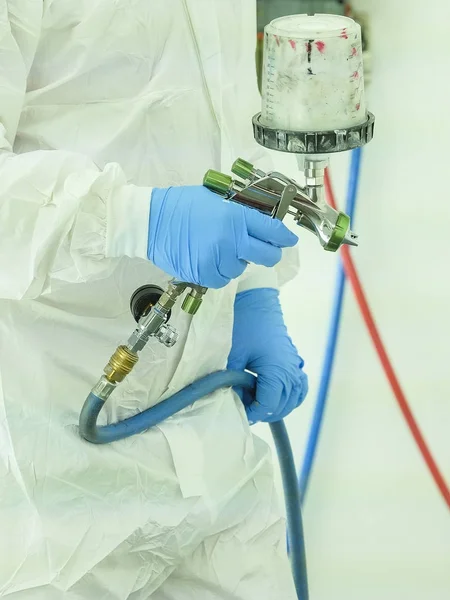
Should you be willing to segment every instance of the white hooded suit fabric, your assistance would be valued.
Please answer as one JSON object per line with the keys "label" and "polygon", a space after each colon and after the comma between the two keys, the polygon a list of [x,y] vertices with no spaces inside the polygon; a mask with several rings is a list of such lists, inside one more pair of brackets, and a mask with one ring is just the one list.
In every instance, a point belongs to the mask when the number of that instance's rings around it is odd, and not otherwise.
{"label": "white hooded suit fabric", "polygon": [[[216,392],[146,433],[106,446],[93,446],[79,438],[77,424],[80,408],[115,347],[127,339],[135,325],[128,306],[132,291],[147,283],[165,287],[170,278],[146,259],[149,206],[152,186],[199,184],[209,167],[227,172],[238,155],[253,161],[259,151],[252,139],[251,118],[259,106],[254,63],[255,33],[255,3],[251,0],[0,0],[0,597],[10,600],[148,600],[294,600],[295,594],[285,547],[285,524],[274,488],[270,451],[250,430],[241,402],[230,389]],[[275,270],[250,267],[242,278],[217,291],[209,290],[199,312],[193,319],[176,306],[171,321],[181,334],[178,344],[170,350],[151,340],[134,371],[114,393],[100,417],[103,423],[127,417],[162,400],[203,375],[225,368],[231,344],[234,299],[238,290],[275,285],[277,274],[285,281],[296,271],[292,261]]]}

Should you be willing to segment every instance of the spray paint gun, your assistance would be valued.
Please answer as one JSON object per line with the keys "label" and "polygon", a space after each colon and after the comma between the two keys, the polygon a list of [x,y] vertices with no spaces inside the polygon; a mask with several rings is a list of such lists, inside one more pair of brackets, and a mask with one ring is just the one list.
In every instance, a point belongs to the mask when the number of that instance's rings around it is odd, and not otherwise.
{"label": "spray paint gun", "polygon": [[314,233],[325,250],[336,251],[342,243],[356,246],[357,235],[350,231],[350,218],[342,212],[338,212],[324,202],[323,197],[324,164],[311,161],[305,161],[306,186],[302,187],[292,179],[276,171],[265,173],[257,169],[243,159],[238,159],[232,166],[232,172],[245,181],[234,180],[229,176],[213,170],[208,171],[204,179],[204,185],[225,198],[253,208],[273,217],[281,220],[288,214],[292,215],[297,224]]}
{"label": "spray paint gun", "polygon": [[[336,252],[342,244],[356,246],[357,235],[351,231],[349,217],[327,205],[324,198],[324,175],[330,154],[354,149],[372,141],[375,117],[366,110],[365,101],[360,27],[354,21],[333,15],[295,15],[276,19],[266,26],[264,34],[264,58],[262,88],[262,111],[253,117],[254,139],[267,149],[297,154],[299,168],[304,173],[305,186],[276,171],[265,173],[242,159],[236,160],[231,169],[237,179],[211,169],[205,174],[204,185],[224,198],[251,207],[281,221],[287,214],[292,215],[297,224],[316,235],[323,249]],[[173,280],[165,291],[155,286],[142,286],[131,297],[131,310],[138,324],[126,344],[118,347],[105,368],[104,374],[91,392],[105,401],[119,382],[123,380],[137,362],[138,354],[152,337],[169,347],[176,343],[178,334],[168,322],[175,302],[186,292],[182,305],[183,310],[193,315],[198,311],[207,288],[180,281]]]}

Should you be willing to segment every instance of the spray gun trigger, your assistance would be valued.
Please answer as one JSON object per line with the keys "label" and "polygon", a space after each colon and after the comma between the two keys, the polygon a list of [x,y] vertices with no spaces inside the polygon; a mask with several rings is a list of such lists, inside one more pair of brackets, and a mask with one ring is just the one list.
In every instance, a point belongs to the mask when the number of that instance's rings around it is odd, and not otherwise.
{"label": "spray gun trigger", "polygon": [[275,211],[274,218],[281,220],[284,218],[288,211],[292,201],[295,197],[297,193],[297,187],[291,183],[284,187],[281,195],[281,199]]}

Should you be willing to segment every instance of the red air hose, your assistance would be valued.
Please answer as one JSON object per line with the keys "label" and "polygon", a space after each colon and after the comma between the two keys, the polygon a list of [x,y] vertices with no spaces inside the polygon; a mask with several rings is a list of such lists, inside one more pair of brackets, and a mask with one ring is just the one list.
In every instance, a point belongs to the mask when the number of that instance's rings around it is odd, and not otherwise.
{"label": "red air hose", "polygon": [[[394,393],[396,400],[411,433],[436,484],[445,502],[450,510],[450,491],[430,451],[410,408],[391,363],[378,330],[363,289],[348,247],[344,244],[341,248],[341,255],[346,276],[350,282],[362,315],[386,376]],[[329,202],[332,207],[337,209],[335,198],[329,174],[327,169],[325,173],[325,187]]]}

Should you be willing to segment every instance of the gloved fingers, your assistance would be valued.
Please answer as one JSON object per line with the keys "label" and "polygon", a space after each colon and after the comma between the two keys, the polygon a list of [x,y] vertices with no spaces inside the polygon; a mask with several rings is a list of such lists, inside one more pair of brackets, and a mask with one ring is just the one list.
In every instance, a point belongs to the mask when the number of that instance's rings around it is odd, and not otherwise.
{"label": "gloved fingers", "polygon": [[309,389],[309,382],[307,374],[301,369],[300,372],[300,381],[298,394],[296,408],[302,404],[308,393]]}
{"label": "gloved fingers", "polygon": [[279,247],[291,247],[296,245],[298,241],[298,237],[287,228],[280,220],[271,218],[263,214],[256,210],[244,207],[248,234],[252,237]]}
{"label": "gloved fingers", "polygon": [[308,378],[302,369],[298,369],[298,376],[283,381],[275,379],[273,375],[269,378],[263,375],[259,375],[256,391],[256,397],[252,404],[246,408],[247,415],[250,422],[253,423],[260,421],[269,423],[277,421],[286,417],[302,403],[308,392]]}
{"label": "gloved fingers", "polygon": [[300,405],[304,397],[303,392],[303,388],[302,383],[294,386],[288,399],[284,405],[277,413],[272,416],[270,416],[264,421],[271,423],[278,421],[286,417]]}
{"label": "gloved fingers", "polygon": [[218,275],[217,280],[223,279],[225,282],[221,285],[214,286],[212,285],[206,286],[213,288],[218,288],[222,287],[228,283],[233,279],[240,277],[244,272],[248,265],[248,262],[240,257],[232,258],[231,260],[229,256],[225,256],[225,260],[220,260],[217,269]]}
{"label": "gloved fingers", "polygon": [[282,370],[272,367],[265,367],[258,375],[256,390],[256,400],[260,406],[265,407],[268,411],[273,412],[286,403],[291,393],[293,383],[289,377],[281,377],[278,373]]}
{"label": "gloved fingers", "polygon": [[256,392],[256,397],[252,404],[246,408],[247,415],[250,422],[266,421],[268,418],[278,414],[280,409],[280,405],[284,406],[289,395],[290,389],[287,394],[284,384],[280,381],[267,378],[260,374],[258,377]]}
{"label": "gloved fingers", "polygon": [[250,403],[244,402],[246,412],[249,423],[252,425],[259,422],[271,422],[271,420],[276,421],[280,419],[278,411],[278,407],[264,407],[260,405],[258,401],[253,398]]}
{"label": "gloved fingers", "polygon": [[[284,418],[290,414],[294,410],[300,406],[304,400],[308,392],[308,378],[306,374],[300,368],[300,376],[298,381],[293,387],[288,400],[282,410],[278,414],[278,421],[279,420]],[[273,422],[277,420],[277,419],[268,419],[267,422]]]}
{"label": "gloved fingers", "polygon": [[268,267],[273,267],[282,259],[282,250],[278,247],[249,236],[247,242],[242,249],[239,250],[240,254],[239,258],[243,259],[251,263]]}

